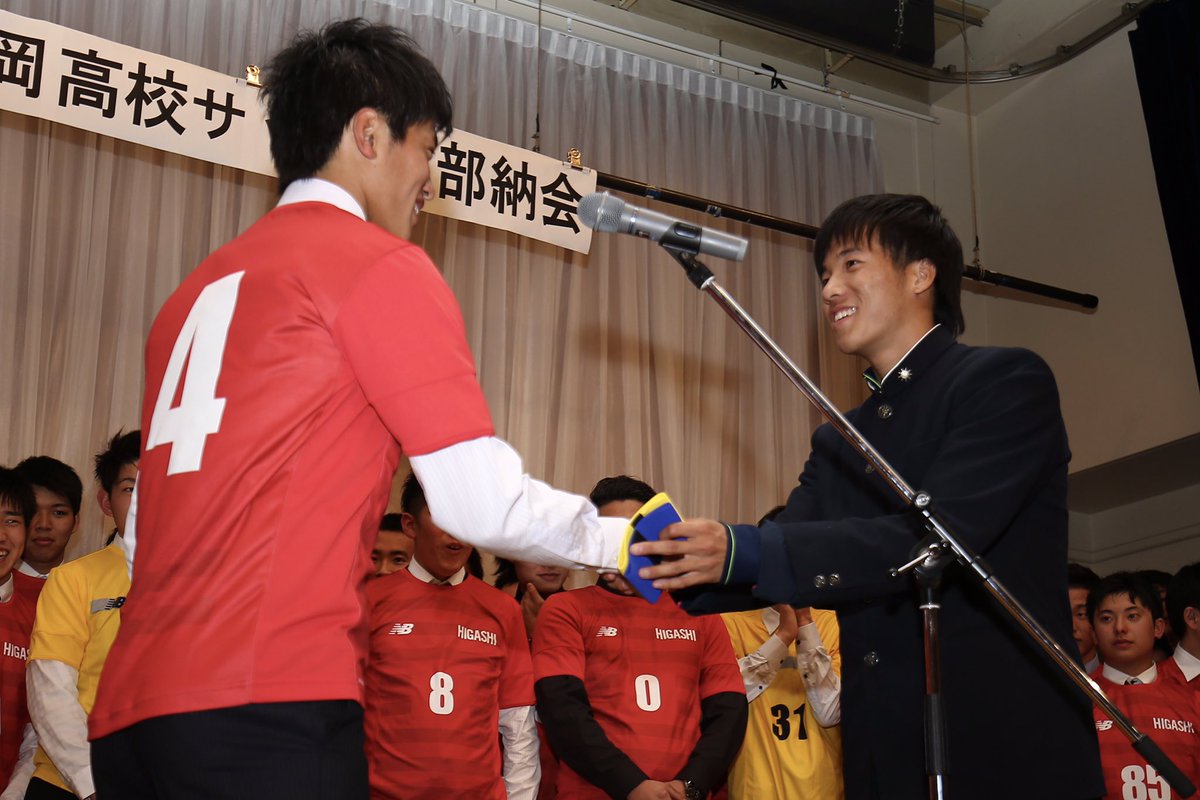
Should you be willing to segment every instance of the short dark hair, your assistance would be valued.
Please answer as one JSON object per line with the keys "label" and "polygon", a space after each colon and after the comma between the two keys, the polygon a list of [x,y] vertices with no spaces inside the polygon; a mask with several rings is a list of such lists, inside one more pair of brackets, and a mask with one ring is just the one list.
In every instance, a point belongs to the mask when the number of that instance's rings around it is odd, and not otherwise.
{"label": "short dark hair", "polygon": [[877,243],[899,269],[915,261],[927,259],[936,267],[934,290],[934,319],[957,336],[965,330],[965,322],[961,308],[961,283],[964,263],[961,243],[938,207],[920,195],[877,194],[856,197],[841,204],[829,215],[819,229],[814,245],[815,268],[819,277],[823,273],[825,260],[830,248],[840,243]]}
{"label": "short dark hair", "polygon": [[630,500],[645,503],[652,499],[657,493],[650,485],[639,479],[626,475],[618,475],[604,478],[597,482],[589,494],[590,501],[598,507],[612,502]]}
{"label": "short dark hair", "polygon": [[1159,594],[1153,583],[1140,573],[1135,572],[1121,571],[1102,578],[1089,591],[1087,606],[1088,619],[1094,624],[1096,611],[1101,603],[1108,597],[1127,593],[1132,603],[1140,603],[1152,613],[1153,619],[1161,619],[1163,615],[1162,605]]}
{"label": "short dark hair", "polygon": [[1176,635],[1182,637],[1187,628],[1184,618],[1184,611],[1189,607],[1200,609],[1200,562],[1195,562],[1181,568],[1172,578],[1169,584],[1166,603],[1169,618],[1172,628]]}
{"label": "short dark hair", "polygon": [[30,525],[36,510],[36,499],[32,488],[28,481],[18,472],[14,469],[0,466],[0,500],[14,504],[21,513],[26,526]]}
{"label": "short dark hair", "polygon": [[1090,591],[1100,580],[1099,575],[1086,566],[1072,562],[1067,565],[1068,588],[1082,588]]}
{"label": "short dark hair", "polygon": [[15,469],[28,483],[35,487],[41,487],[66,499],[74,514],[79,515],[82,499],[82,482],[75,470],[63,462],[49,456],[42,455],[28,457],[18,464]]}
{"label": "short dark hair", "polygon": [[364,108],[375,108],[384,117],[394,138],[401,141],[413,125],[431,121],[440,136],[452,130],[453,101],[442,77],[407,34],[394,27],[357,18],[333,22],[320,30],[301,32],[287,48],[274,55],[266,70],[262,94],[266,102],[271,155],[278,175],[281,193],[291,182],[314,175],[330,161],[352,116]]}
{"label": "short dark hair", "polygon": [[380,525],[380,531],[403,532],[402,517],[402,513],[391,512],[383,515]]}
{"label": "short dark hair", "polygon": [[514,561],[501,557],[495,557],[496,566],[493,576],[493,586],[500,588],[517,583],[516,567]]}
{"label": "short dark hair", "polygon": [[403,482],[401,493],[401,507],[404,512],[415,516],[419,514],[421,510],[427,508],[427,502],[421,485],[413,472],[410,472]]}
{"label": "short dark hair", "polygon": [[136,464],[140,457],[141,435],[140,430],[134,430],[127,433],[118,431],[108,443],[106,449],[94,456],[94,474],[106,494],[111,494],[121,469],[128,464]]}

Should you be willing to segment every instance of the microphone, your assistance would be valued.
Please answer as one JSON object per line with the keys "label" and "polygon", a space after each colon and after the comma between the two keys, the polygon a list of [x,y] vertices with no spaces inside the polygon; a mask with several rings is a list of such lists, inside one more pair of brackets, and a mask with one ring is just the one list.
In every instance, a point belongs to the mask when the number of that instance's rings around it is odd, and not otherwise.
{"label": "microphone", "polygon": [[580,220],[595,231],[626,233],[650,239],[665,246],[696,254],[703,254],[739,261],[745,257],[749,240],[728,233],[692,224],[648,209],[630,205],[606,192],[589,194],[581,199],[578,208]]}

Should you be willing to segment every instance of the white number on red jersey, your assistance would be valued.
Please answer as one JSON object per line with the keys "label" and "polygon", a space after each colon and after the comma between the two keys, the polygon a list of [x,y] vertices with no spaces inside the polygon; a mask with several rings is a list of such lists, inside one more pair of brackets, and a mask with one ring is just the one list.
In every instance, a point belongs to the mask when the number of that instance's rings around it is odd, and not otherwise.
{"label": "white number on red jersey", "polygon": [[[146,451],[165,444],[172,445],[166,475],[200,471],[206,438],[219,431],[226,399],[216,397],[217,383],[243,272],[237,272],[211,283],[200,292],[183,325],[172,349],[151,419]],[[180,397],[179,406],[171,407],[177,393]]]}
{"label": "white number on red jersey", "polygon": [[448,715],[452,713],[454,708],[454,698],[452,692],[454,685],[453,677],[444,672],[437,672],[430,677],[430,687],[429,708],[436,715]]}
{"label": "white number on red jersey", "polygon": [[661,706],[661,694],[659,680],[654,674],[643,674],[635,677],[635,697],[637,705],[641,710],[650,712],[657,711]]}
{"label": "white number on red jersey", "polygon": [[1121,772],[1122,786],[1122,800],[1171,800],[1172,794],[1170,787],[1154,768],[1148,765],[1131,764],[1124,767]]}

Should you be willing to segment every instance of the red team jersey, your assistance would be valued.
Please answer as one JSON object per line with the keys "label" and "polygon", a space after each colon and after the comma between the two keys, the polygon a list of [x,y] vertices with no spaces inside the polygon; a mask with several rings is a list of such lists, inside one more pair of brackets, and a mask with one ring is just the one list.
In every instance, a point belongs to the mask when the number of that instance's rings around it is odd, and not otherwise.
{"label": "red team jersey", "polygon": [[0,604],[0,639],[2,643],[0,666],[0,787],[7,786],[17,760],[26,724],[30,722],[26,699],[26,664],[38,597],[45,584],[45,580],[25,575],[13,570],[13,595],[7,603]]}
{"label": "red team jersey", "polygon": [[423,250],[326,202],[303,202],[278,207],[204,261],[163,305],[148,338],[136,515],[137,549],[131,589],[89,722],[93,739],[160,715],[268,702],[348,699],[362,702],[361,667],[366,655],[363,581],[370,568],[369,556],[400,454],[420,455],[493,432],[455,297]]}
{"label": "red team jersey", "polygon": [[[1102,668],[1091,675],[1110,699],[1142,732],[1150,736],[1196,786],[1200,786],[1200,698],[1182,683],[1164,674],[1164,662],[1159,665],[1159,678],[1148,684],[1124,685],[1114,683],[1102,675]],[[1169,800],[1176,796],[1164,779],[1131,747],[1127,738],[1101,708],[1095,707],[1094,715],[1108,800]]]}
{"label": "red team jersey", "polygon": [[[665,593],[654,606],[639,597],[620,596],[598,586],[559,593],[547,599],[538,619],[534,644],[534,670],[536,679],[562,675],[578,677],[584,682],[593,715],[613,745],[625,753],[651,780],[672,781],[687,762],[700,736],[701,699],[722,692],[744,693],[744,685],[726,629],[718,616],[690,617]],[[593,798],[603,800],[607,795],[561,762],[557,779],[558,799]]]}
{"label": "red team jersey", "polygon": [[476,800],[502,800],[507,796],[503,779],[498,723],[499,709],[534,705],[532,667],[520,607],[510,596],[470,576],[456,586],[427,584],[404,570],[369,583],[367,594],[370,628],[370,652],[366,675],[365,733],[372,799],[461,797]]}

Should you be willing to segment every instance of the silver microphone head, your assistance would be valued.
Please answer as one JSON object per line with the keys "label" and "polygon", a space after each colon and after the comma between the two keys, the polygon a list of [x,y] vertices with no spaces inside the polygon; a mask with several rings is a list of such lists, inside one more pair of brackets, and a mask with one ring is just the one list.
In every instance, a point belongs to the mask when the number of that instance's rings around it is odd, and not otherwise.
{"label": "silver microphone head", "polygon": [[582,198],[578,206],[579,217],[583,224],[594,230],[602,232],[618,232],[620,228],[620,218],[623,210],[627,204],[622,200],[613,196],[606,192],[594,192]]}

